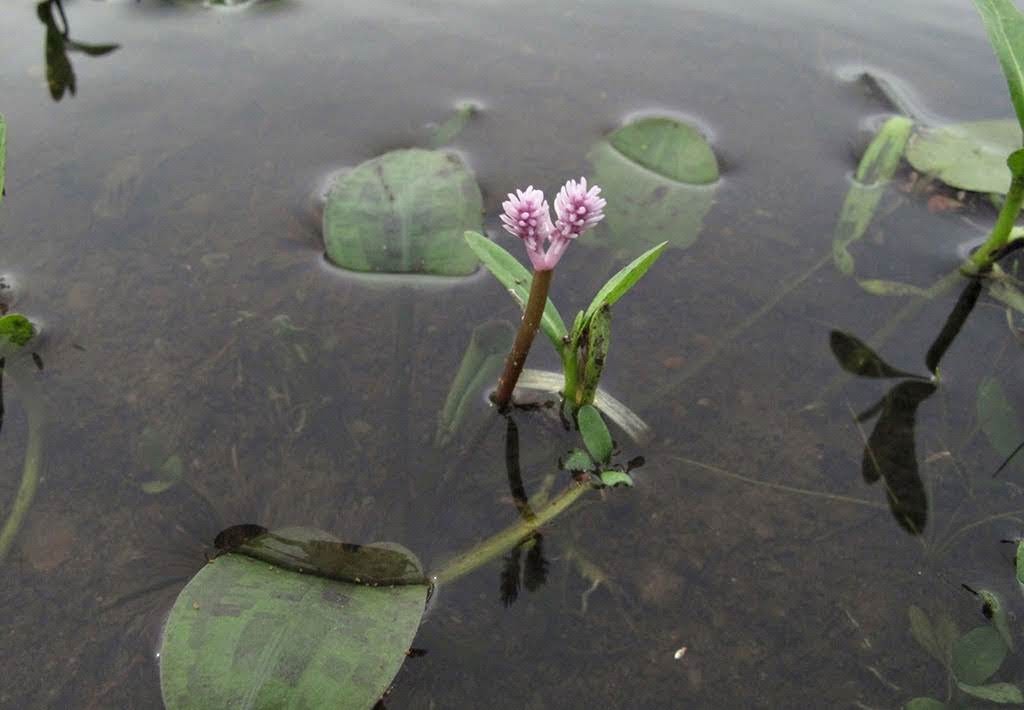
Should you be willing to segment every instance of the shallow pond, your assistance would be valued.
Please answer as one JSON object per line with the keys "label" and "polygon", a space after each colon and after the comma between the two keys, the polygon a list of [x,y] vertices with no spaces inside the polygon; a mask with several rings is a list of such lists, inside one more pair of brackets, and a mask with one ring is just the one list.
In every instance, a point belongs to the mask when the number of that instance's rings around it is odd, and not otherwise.
{"label": "shallow pond", "polygon": [[[451,143],[476,173],[491,234],[506,191],[532,182],[548,190],[588,169],[587,152],[600,137],[636,115],[670,115],[696,123],[710,139],[723,173],[698,238],[687,248],[671,248],[615,312],[615,338],[603,384],[651,425],[635,488],[595,494],[545,530],[546,582],[511,599],[500,560],[437,591],[413,645],[428,652],[405,661],[387,707],[896,707],[918,695],[946,698],[947,674],[910,635],[909,607],[953,618],[961,630],[984,623],[979,601],[960,585],[1000,590],[1012,612],[1024,613],[1007,539],[1024,533],[1023,462],[991,476],[1004,457],[990,443],[976,403],[995,377],[1011,407],[1023,412],[1018,320],[985,294],[942,363],[942,386],[918,406],[909,458],[917,461],[928,517],[915,536],[891,515],[883,483],[865,484],[861,458],[874,423],[855,421],[897,381],[845,376],[830,351],[830,331],[846,331],[872,343],[895,367],[924,373],[924,356],[955,302],[956,290],[930,300],[869,294],[833,267],[831,238],[852,171],[887,105],[857,77],[872,71],[932,123],[1012,116],[1003,78],[973,7],[944,0],[843,3],[656,0],[528,3],[295,0],[227,9],[180,3],[81,0],[65,6],[71,36],[83,43],[120,45],[102,56],[70,52],[76,88],[54,101],[46,84],[45,29],[32,2],[7,3],[0,26],[0,110],[8,121],[7,195],[0,209],[5,303],[44,325],[35,349],[44,368],[11,373],[0,441],[0,513],[17,494],[28,433],[27,396],[42,404],[46,423],[43,480],[4,566],[0,598],[0,707],[160,707],[157,650],[162,623],[182,586],[205,564],[216,533],[233,524],[313,525],[352,542],[399,540],[429,567],[517,519],[505,471],[505,425],[479,401],[471,417],[478,426],[436,447],[437,416],[474,327],[491,318],[516,319],[514,304],[486,272],[462,280],[402,282],[349,275],[325,264],[315,196],[326,176],[395,148],[428,144],[432,128],[466,100],[481,108]],[[958,266],[958,245],[982,235],[995,212],[981,204],[945,210],[900,174],[856,253],[859,276],[929,285]],[[580,241],[562,262],[551,293],[568,314],[581,307],[623,256]],[[532,493],[555,468],[558,426],[525,413],[519,420],[524,482]],[[549,345],[539,339],[530,363],[556,367]],[[1011,654],[999,679],[1020,678],[1024,665]],[[896,424],[913,428],[913,410]]]}

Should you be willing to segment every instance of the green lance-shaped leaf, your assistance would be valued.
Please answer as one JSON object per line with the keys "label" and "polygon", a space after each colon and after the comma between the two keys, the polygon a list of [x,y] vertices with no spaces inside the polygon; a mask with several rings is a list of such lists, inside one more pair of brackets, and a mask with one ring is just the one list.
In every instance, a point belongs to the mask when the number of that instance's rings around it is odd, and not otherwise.
{"label": "green lance-shaped leaf", "polygon": [[447,396],[439,418],[435,441],[436,445],[442,446],[448,443],[465,420],[474,400],[488,386],[492,385],[509,351],[515,335],[515,329],[507,321],[488,321],[475,328]]}
{"label": "green lance-shaped leaf", "polygon": [[832,238],[834,264],[841,273],[852,275],[854,268],[854,261],[848,250],[849,245],[862,237],[870,224],[886,186],[898,166],[913,125],[912,121],[904,117],[894,116],[886,121],[865,152],[859,164],[851,186],[844,201]]}
{"label": "green lance-shaped leaf", "polygon": [[1021,129],[1014,119],[999,119],[953,124],[932,128],[918,127],[907,146],[906,157],[911,166],[919,172],[933,177],[954,188],[985,194],[1006,194],[1010,185],[1011,173],[1006,163],[1007,156],[1021,146]]}
{"label": "green lance-shaped leaf", "polygon": [[987,439],[994,450],[1005,459],[1013,455],[1017,448],[1024,440],[1024,429],[1015,409],[1007,397],[999,381],[994,377],[986,377],[980,384],[977,391],[976,406],[978,422]]}
{"label": "green lance-shaped leaf", "polygon": [[[528,299],[532,275],[518,260],[502,247],[478,232],[466,231],[464,237],[466,242],[484,265],[509,292],[523,310]],[[554,345],[560,353],[565,345],[564,341],[567,331],[564,321],[549,297],[546,304],[540,327]]]}
{"label": "green lance-shaped leaf", "polygon": [[222,555],[201,569],[180,593],[167,620],[160,651],[160,676],[164,704],[170,710],[240,707],[255,708],[338,708],[365,710],[373,706],[384,693],[401,667],[424,612],[430,586],[426,583],[389,586],[347,583],[310,574],[299,574],[245,555],[231,553]]}
{"label": "green lance-shaped leaf", "polygon": [[606,463],[610,460],[614,446],[611,435],[599,411],[592,405],[587,404],[581,407],[578,412],[577,417],[579,429],[587,449],[593,459],[600,464]]}
{"label": "green lance-shaped leaf", "polygon": [[1019,704],[1024,703],[1024,696],[1016,685],[1004,682],[978,686],[959,682],[958,687],[965,693],[974,697],[998,704]]}
{"label": "green lance-shaped leaf", "polygon": [[674,247],[687,248],[697,240],[704,218],[713,203],[719,175],[717,160],[710,146],[697,129],[672,118],[648,117],[629,123],[594,144],[587,157],[593,168],[593,182],[600,185],[608,204],[605,222],[587,238],[587,242],[632,250],[639,246],[652,246],[666,239]]}
{"label": "green lance-shaped leaf", "polygon": [[35,327],[28,318],[20,314],[10,313],[0,318],[0,352],[8,350],[12,347],[22,348],[36,335],[37,331]]}
{"label": "green lance-shaped leaf", "polygon": [[952,671],[958,682],[973,686],[981,685],[998,670],[1006,656],[1007,648],[999,633],[990,625],[973,628],[954,642],[952,650]]}
{"label": "green lance-shaped leaf", "polygon": [[586,355],[583,371],[583,376],[580,394],[580,403],[585,404],[593,404],[610,346],[611,328],[610,306],[603,306],[591,319],[587,328]]}
{"label": "green lance-shaped leaf", "polygon": [[668,243],[662,242],[642,254],[614,275],[603,285],[587,308],[580,323],[580,330],[586,329],[598,310],[606,306],[610,307],[620,299],[637,283],[660,256]]}
{"label": "green lance-shaped leaf", "polygon": [[833,329],[830,333],[830,347],[834,356],[844,371],[863,377],[876,378],[904,378],[927,379],[912,373],[894,368],[887,363],[865,343],[853,335]]}
{"label": "green lance-shaped leaf", "polygon": [[[1010,95],[1021,129],[1024,130],[1024,18],[1011,0],[975,0],[975,5],[981,15],[990,41],[1002,67],[1008,86]],[[1021,137],[1018,133],[1018,146]]]}
{"label": "green lance-shaped leaf", "polygon": [[0,113],[0,202],[2,202],[5,194],[5,177],[6,155],[6,139],[7,133],[5,117]]}
{"label": "green lance-shaped leaf", "polygon": [[478,263],[474,254],[466,245],[462,235],[469,229],[479,229],[482,221],[482,198],[474,176],[458,156],[452,153],[419,149],[404,149],[390,152],[361,164],[340,178],[329,193],[323,217],[323,231],[327,256],[336,265],[353,271],[408,274],[414,273],[444,276],[463,276],[475,272]]}

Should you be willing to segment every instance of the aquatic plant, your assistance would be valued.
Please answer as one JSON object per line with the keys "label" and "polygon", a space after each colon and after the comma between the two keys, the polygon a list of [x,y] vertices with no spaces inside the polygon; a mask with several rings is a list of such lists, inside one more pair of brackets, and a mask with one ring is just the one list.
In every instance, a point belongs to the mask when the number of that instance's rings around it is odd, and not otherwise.
{"label": "aquatic plant", "polygon": [[551,220],[549,208],[542,191],[529,187],[507,196],[501,217],[505,230],[522,240],[533,269],[532,277],[517,259],[500,246],[477,232],[466,232],[465,237],[469,245],[488,269],[522,306],[524,315],[492,399],[501,412],[508,408],[537,330],[543,330],[558,351],[563,364],[564,386],[562,393],[566,407],[572,412],[582,405],[592,404],[608,350],[610,335],[610,307],[635,285],[664,250],[668,242],[662,242],[640,256],[609,279],[584,311],[578,312],[570,332],[548,296],[554,270],[571,242],[603,220],[606,201],[600,197],[600,187],[588,186],[585,178],[566,182],[555,199],[555,221]]}

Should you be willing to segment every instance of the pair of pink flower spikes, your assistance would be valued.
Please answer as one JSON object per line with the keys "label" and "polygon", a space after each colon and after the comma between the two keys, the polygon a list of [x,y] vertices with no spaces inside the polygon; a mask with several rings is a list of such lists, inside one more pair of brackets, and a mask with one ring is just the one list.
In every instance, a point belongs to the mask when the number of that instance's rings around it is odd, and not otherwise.
{"label": "pair of pink flower spikes", "polygon": [[541,190],[534,189],[532,185],[523,190],[517,190],[516,194],[508,193],[508,199],[503,204],[504,213],[500,217],[505,230],[523,240],[530,260],[536,271],[550,271],[556,266],[571,241],[603,219],[606,200],[598,196],[602,189],[595,185],[588,189],[586,178],[582,176],[579,181],[569,180],[561,189],[555,199],[554,207],[556,218],[552,224],[549,207]]}

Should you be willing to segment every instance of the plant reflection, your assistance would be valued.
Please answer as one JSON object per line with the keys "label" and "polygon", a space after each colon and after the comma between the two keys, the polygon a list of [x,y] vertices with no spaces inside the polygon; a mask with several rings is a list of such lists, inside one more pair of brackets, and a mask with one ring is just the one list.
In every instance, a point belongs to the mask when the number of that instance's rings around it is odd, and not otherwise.
{"label": "plant reflection", "polygon": [[[546,582],[548,567],[543,551],[543,536],[539,533],[534,533],[504,556],[500,578],[500,594],[502,602],[506,607],[510,606],[517,600],[521,585],[531,592],[537,591]],[[523,520],[531,520],[536,517],[530,506],[521,473],[519,451],[519,430],[512,416],[506,416],[505,460],[509,487],[513,503]],[[527,551],[523,562],[523,551]]]}
{"label": "plant reflection", "polygon": [[76,77],[71,63],[68,57],[68,52],[79,52],[92,56],[101,56],[111,53],[120,47],[116,44],[97,45],[81,43],[70,38],[70,30],[67,18],[62,5],[62,0],[45,0],[36,5],[37,16],[46,28],[45,47],[46,74],[50,93],[54,101],[60,101],[66,92],[74,96],[77,88]]}
{"label": "plant reflection", "polygon": [[913,536],[923,534],[928,518],[928,498],[919,472],[915,441],[916,416],[919,406],[939,388],[937,375],[940,362],[960,332],[977,303],[981,290],[981,281],[975,277],[966,285],[938,335],[929,348],[925,357],[926,366],[933,376],[929,378],[894,368],[864,342],[852,335],[839,331],[830,332],[830,347],[840,366],[847,371],[864,378],[903,378],[876,403],[856,417],[858,424],[878,417],[873,430],[866,440],[862,460],[862,476],[868,485],[883,479],[891,513],[901,527]]}

